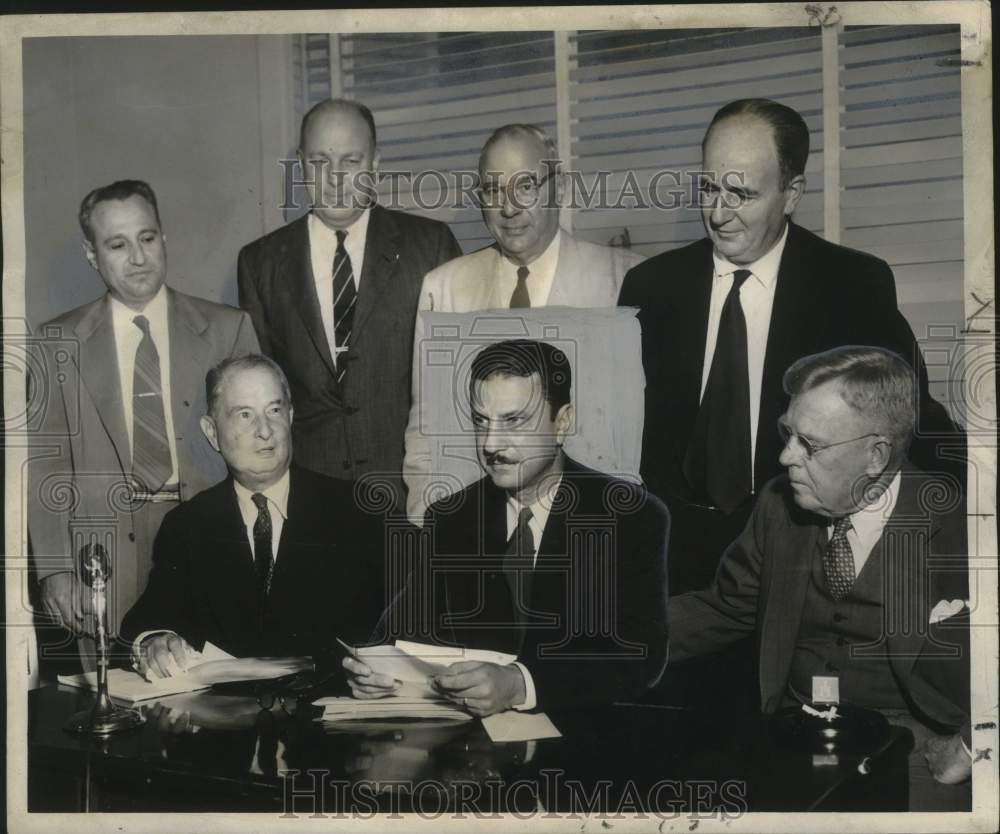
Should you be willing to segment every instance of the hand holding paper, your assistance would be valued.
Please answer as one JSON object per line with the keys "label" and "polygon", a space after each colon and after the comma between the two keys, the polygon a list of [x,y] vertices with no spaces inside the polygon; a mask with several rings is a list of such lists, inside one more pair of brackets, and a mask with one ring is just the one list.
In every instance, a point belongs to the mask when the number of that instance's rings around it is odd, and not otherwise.
{"label": "hand holding paper", "polygon": [[506,710],[513,706],[524,703],[526,696],[526,688],[524,678],[519,668],[513,665],[502,665],[492,662],[462,661],[450,665],[445,672],[432,679],[432,685],[447,698],[461,705],[474,715],[482,717]]}
{"label": "hand holding paper", "polygon": [[342,664],[347,673],[347,680],[354,697],[361,699],[381,698],[392,694],[400,688],[400,683],[389,675],[376,673],[365,663],[354,657],[349,656],[344,658]]}
{"label": "hand holding paper", "polygon": [[184,639],[174,632],[166,632],[147,638],[140,647],[139,667],[137,671],[148,680],[170,677],[186,671],[193,659],[200,659],[200,654],[193,649]]}

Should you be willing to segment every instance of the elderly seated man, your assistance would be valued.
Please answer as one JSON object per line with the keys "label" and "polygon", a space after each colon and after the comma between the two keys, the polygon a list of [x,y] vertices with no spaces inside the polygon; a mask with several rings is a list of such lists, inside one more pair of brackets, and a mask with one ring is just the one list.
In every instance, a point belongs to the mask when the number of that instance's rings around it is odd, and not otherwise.
{"label": "elderly seated man", "polygon": [[971,807],[966,781],[971,771],[968,622],[963,613],[968,583],[965,520],[954,508],[961,501],[929,500],[961,487],[914,469],[906,454],[914,423],[914,373],[898,355],[880,348],[849,346],[801,358],[785,372],[784,387],[792,399],[778,426],[784,445],[779,461],[788,471],[765,485],[746,528],[724,553],[712,586],[672,598],[668,618],[671,664],[721,649],[746,634],[756,632],[762,709],[767,712],[812,701],[816,678],[837,679],[840,703],[876,710],[913,733],[916,743],[910,758],[910,805],[912,810],[958,810]]}
{"label": "elderly seated man", "polygon": [[208,413],[200,420],[203,432],[229,468],[229,477],[168,513],[155,541],[152,572],[144,593],[124,618],[120,637],[132,642],[138,671],[166,677],[189,661],[191,649],[201,650],[206,640],[235,656],[318,655],[332,648],[337,637],[354,640],[369,635],[383,607],[382,519],[358,508],[352,482],[335,480],[293,465],[290,434],[293,416],[288,384],[280,367],[268,357],[253,354],[219,363],[206,377]]}

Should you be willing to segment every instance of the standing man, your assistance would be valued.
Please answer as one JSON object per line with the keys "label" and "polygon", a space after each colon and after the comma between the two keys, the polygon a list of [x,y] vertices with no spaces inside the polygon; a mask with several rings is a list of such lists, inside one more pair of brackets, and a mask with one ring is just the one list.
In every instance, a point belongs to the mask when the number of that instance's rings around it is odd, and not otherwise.
{"label": "standing man", "polygon": [[789,401],[781,388],[782,373],[799,357],[841,345],[860,344],[885,346],[904,357],[918,371],[918,432],[911,456],[919,465],[934,472],[942,467],[935,443],[944,433],[960,447],[964,443],[942,406],[929,397],[926,369],[911,329],[897,309],[893,275],[888,265],[875,257],[827,242],[789,221],[805,190],[804,172],[809,149],[809,129],[800,115],[789,107],[766,99],[746,99],[729,103],[716,113],[703,140],[702,216],[707,238],[648,260],[627,274],[618,304],[639,307],[646,386],[642,474],[649,488],[666,502],[672,514],[672,593],[707,586],[723,551],[744,526],[761,486],[777,473],[780,448],[773,427]]}
{"label": "standing man", "polygon": [[166,286],[167,258],[155,194],[146,182],[125,179],[89,192],[79,211],[85,256],[107,286],[108,293],[41,326],[39,366],[45,370],[32,383],[45,399],[39,432],[34,433],[29,471],[28,524],[43,607],[73,632],[86,632],[84,598],[90,596],[75,574],[75,555],[86,542],[100,541],[113,555],[108,612],[112,632],[146,585],[154,537],[167,510],[225,476],[225,471],[197,425],[204,408],[203,372],[222,359],[259,348],[250,318],[242,311],[177,292]]}
{"label": "standing man", "polygon": [[[602,246],[578,239],[559,228],[559,213],[565,190],[565,179],[554,142],[541,129],[533,125],[511,124],[498,128],[485,143],[479,159],[480,198],[484,222],[496,241],[493,245],[457,259],[426,275],[420,294],[419,310],[462,313],[490,309],[554,306],[607,307],[615,304],[625,273],[643,260],[641,256],[622,248]],[[413,522],[420,523],[425,509],[432,476],[432,451],[423,421],[419,372],[420,348],[426,332],[418,312],[414,336],[413,402],[407,427],[404,477],[407,487],[407,512]]]}
{"label": "standing man", "polygon": [[851,346],[801,358],[784,375],[783,388],[792,399],[778,423],[780,463],[788,472],[766,483],[746,528],[725,552],[711,587],[671,598],[668,617],[671,663],[717,651],[747,634],[756,635],[762,711],[771,713],[786,705],[811,704],[818,684],[836,681],[840,703],[881,711],[892,722],[912,730],[916,743],[910,759],[910,808],[920,810],[969,810],[969,790],[938,785],[965,781],[971,771],[968,632],[966,520],[935,476],[923,473],[907,461],[906,452],[915,421],[912,369],[896,354],[877,348]]}
{"label": "standing man", "polygon": [[[227,467],[230,476],[168,514],[156,540],[153,570],[145,592],[123,621],[122,637],[133,644],[137,669],[169,677],[172,659],[180,669],[208,641],[235,656],[320,655],[334,645],[335,637],[355,641],[369,635],[384,605],[382,557],[383,535],[379,516],[356,509],[352,483],[333,479],[293,465],[291,433],[293,416],[288,385],[280,368],[266,356],[252,355],[224,361],[206,376],[207,412],[201,419],[202,430]],[[332,600],[344,586],[352,590]]]}
{"label": "standing man", "polygon": [[462,253],[447,225],[411,214],[386,209],[374,204],[375,180],[379,159],[373,115],[362,103],[336,99],[319,102],[302,119],[298,157],[307,180],[312,209],[308,215],[244,247],[237,260],[240,304],[252,317],[264,353],[275,359],[287,374],[296,410],[295,457],[308,467],[333,477],[356,479],[368,472],[387,476],[399,491],[410,387],[412,332],[421,280],[427,272]]}
{"label": "standing man", "polygon": [[[668,515],[661,502],[640,487],[581,466],[563,453],[562,444],[574,421],[569,363],[562,351],[546,343],[525,339],[491,344],[478,353],[471,368],[470,397],[478,458],[486,477],[430,507],[424,531],[430,545],[412,552],[432,554],[415,568],[401,594],[383,617],[384,637],[402,637],[514,654],[518,661],[507,664],[465,662],[454,664],[432,681],[437,690],[479,717],[508,709],[575,707],[638,697],[658,680],[666,658],[666,546]],[[343,661],[356,697],[380,697],[393,691],[394,683],[349,657]]]}

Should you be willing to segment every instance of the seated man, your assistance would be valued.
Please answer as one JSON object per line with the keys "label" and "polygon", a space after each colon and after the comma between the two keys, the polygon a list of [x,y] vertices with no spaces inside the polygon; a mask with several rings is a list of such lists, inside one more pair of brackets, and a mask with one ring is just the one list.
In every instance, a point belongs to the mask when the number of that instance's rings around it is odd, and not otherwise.
{"label": "seated man", "polygon": [[[415,567],[402,591],[382,619],[380,639],[399,637],[516,654],[518,661],[508,665],[470,661],[454,664],[430,682],[440,693],[480,717],[504,710],[574,706],[637,697],[658,680],[665,662],[666,632],[665,574],[668,515],[661,502],[641,488],[580,466],[561,450],[574,421],[569,362],[561,350],[540,341],[518,340],[490,344],[475,357],[471,369],[470,396],[477,454],[486,477],[430,507],[422,533],[428,546],[414,551],[431,555]],[[394,691],[395,682],[349,656],[344,662],[354,696],[361,698],[381,697]]]}
{"label": "seated man", "polygon": [[201,429],[228,466],[229,477],[167,514],[155,542],[152,573],[145,591],[123,620],[121,637],[132,642],[138,671],[168,677],[174,664],[184,669],[190,648],[201,650],[206,640],[235,656],[315,655],[333,646],[336,638],[355,639],[369,635],[384,605],[381,520],[356,508],[353,485],[292,466],[290,435],[293,414],[287,381],[278,365],[264,356],[253,354],[222,362],[206,375],[208,414],[201,418]]}
{"label": "seated man", "polygon": [[788,472],[766,484],[745,529],[726,551],[710,588],[671,598],[669,611],[670,663],[716,651],[745,635],[756,631],[762,710],[769,713],[798,702],[811,702],[814,677],[838,678],[840,702],[880,711],[893,723],[908,727],[917,739],[910,763],[910,799],[913,809],[951,807],[961,789],[949,797],[927,777],[927,763],[938,781],[959,782],[969,775],[969,679],[967,618],[940,619],[962,607],[968,591],[965,518],[949,509],[933,479],[910,465],[905,456],[914,425],[914,374],[898,355],[880,348],[849,346],[801,358],[786,371],[783,386],[792,399],[778,425],[784,444],[779,460]]}

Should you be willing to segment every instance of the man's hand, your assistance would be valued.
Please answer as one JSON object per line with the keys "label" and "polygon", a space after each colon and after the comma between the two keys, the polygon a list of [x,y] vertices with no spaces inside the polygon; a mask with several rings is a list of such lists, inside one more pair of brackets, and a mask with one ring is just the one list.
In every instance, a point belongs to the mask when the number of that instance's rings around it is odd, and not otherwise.
{"label": "man's hand", "polygon": [[139,647],[139,665],[138,672],[145,677],[170,677],[186,670],[192,649],[184,639],[175,633],[171,632],[148,637]]}
{"label": "man's hand", "polygon": [[346,672],[347,681],[355,698],[364,699],[382,698],[392,694],[401,686],[400,682],[388,676],[374,673],[372,669],[362,662],[352,657],[348,656],[342,660],[342,665]]}
{"label": "man's hand", "polygon": [[965,748],[960,734],[950,736],[930,738],[926,743],[924,753],[929,769],[935,780],[944,784],[958,784],[970,778],[972,767],[972,760]]}
{"label": "man's hand", "polygon": [[450,700],[460,704],[472,714],[482,717],[506,710],[525,701],[526,693],[524,678],[519,668],[514,665],[502,665],[472,661],[463,661],[450,665],[445,673],[431,679],[432,685]]}
{"label": "man's hand", "polygon": [[41,599],[44,610],[65,628],[78,635],[94,633],[94,626],[92,619],[93,613],[87,590],[77,581],[73,572],[67,571],[49,575],[41,580],[40,585]]}

